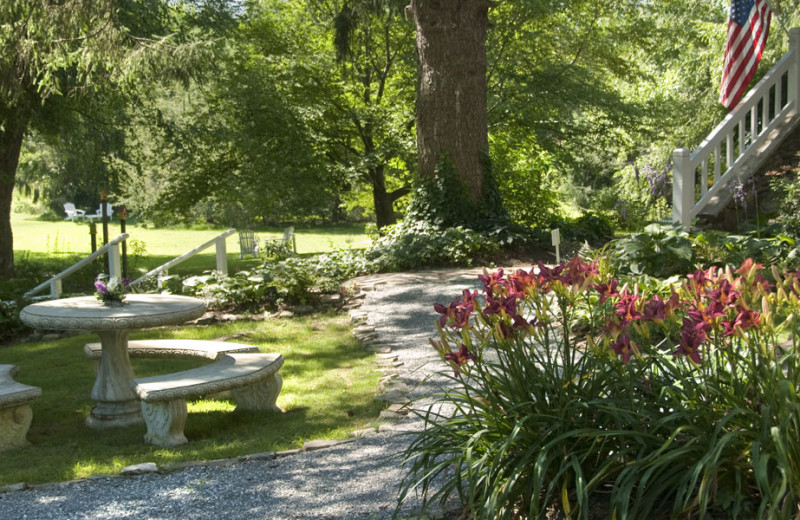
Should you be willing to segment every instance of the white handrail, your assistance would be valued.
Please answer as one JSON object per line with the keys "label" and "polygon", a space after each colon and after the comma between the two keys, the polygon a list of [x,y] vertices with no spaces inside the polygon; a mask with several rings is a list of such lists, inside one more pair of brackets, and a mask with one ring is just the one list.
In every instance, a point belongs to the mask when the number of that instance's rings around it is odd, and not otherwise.
{"label": "white handrail", "polygon": [[130,283],[131,287],[137,285],[144,280],[152,276],[157,276],[159,288],[163,287],[163,277],[167,276],[170,268],[182,262],[213,245],[216,245],[216,260],[217,270],[224,274],[228,274],[227,261],[227,252],[225,239],[232,234],[236,233],[236,229],[231,228],[203,244],[180,256],[150,271],[139,278]]}
{"label": "white handrail", "polygon": [[[686,149],[676,149],[673,153],[673,219],[688,230],[693,219],[734,179],[742,179],[753,174],[757,165],[753,162],[763,158],[775,139],[778,130],[797,123],[800,98],[800,28],[791,28],[790,33],[789,50],[707,137],[693,153]],[[696,188],[699,180],[699,194]]]}
{"label": "white handrail", "polygon": [[114,277],[121,278],[120,257],[120,248],[119,244],[128,238],[129,234],[123,233],[118,236],[85,258],[79,261],[66,269],[55,275],[50,279],[40,284],[22,296],[27,299],[40,292],[46,288],[50,287],[52,299],[56,299],[60,297],[62,292],[62,287],[61,280],[107,252],[109,256],[109,276]]}

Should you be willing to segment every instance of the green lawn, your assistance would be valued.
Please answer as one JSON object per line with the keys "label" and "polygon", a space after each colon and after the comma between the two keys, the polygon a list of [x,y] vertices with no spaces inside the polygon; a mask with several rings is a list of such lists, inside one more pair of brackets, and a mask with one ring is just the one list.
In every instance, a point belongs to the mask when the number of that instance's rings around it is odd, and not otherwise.
{"label": "green lawn", "polygon": [[[18,274],[15,279],[0,281],[0,300],[14,299],[89,254],[91,250],[90,226],[86,222],[54,221],[23,213],[12,213],[11,221],[14,240],[15,266]],[[208,229],[174,228],[170,229],[154,229],[131,224],[126,230],[128,234],[128,277],[133,279],[191,250],[224,232],[228,228]],[[298,254],[309,254],[329,251],[334,249],[365,248],[370,242],[362,224],[295,227]],[[171,269],[169,274],[190,275],[217,268],[215,247],[211,247]],[[106,270],[101,266],[87,266],[63,281],[63,292],[67,294],[89,290],[96,274]],[[238,234],[233,234],[226,239],[228,270],[234,272],[256,266],[261,260],[250,257],[239,258]],[[256,230],[258,238],[277,238],[282,236],[283,228]],[[109,238],[115,238],[120,232],[120,223],[115,220],[109,224]],[[98,224],[98,242],[102,243],[102,229]]]}
{"label": "green lawn", "polygon": [[[127,465],[151,461],[160,464],[188,460],[210,460],[301,447],[304,442],[313,439],[344,439],[352,431],[375,423],[382,405],[374,399],[378,386],[378,377],[369,355],[357,344],[343,316],[318,315],[299,319],[259,322],[243,321],[222,325],[154,329],[133,334],[131,338],[176,338],[215,339],[226,335],[248,332],[246,337],[236,341],[258,345],[263,352],[280,352],[286,359],[281,371],[285,383],[277,402],[286,413],[254,412],[233,412],[230,402],[200,401],[190,404],[185,432],[190,443],[175,449],[165,449],[144,444],[145,425],[107,430],[93,430],[83,425],[92,405],[89,394],[94,378],[94,363],[84,357],[83,344],[98,341],[95,335],[78,335],[56,340],[21,344],[0,349],[0,364],[15,364],[20,367],[19,382],[42,387],[43,397],[32,404],[33,421],[28,437],[31,447],[0,453],[0,485],[23,481],[28,483],[68,480],[96,474],[114,474]],[[209,362],[198,360],[133,359],[134,373],[141,377],[191,368]]]}
{"label": "green lawn", "polygon": [[[88,222],[78,222],[41,220],[38,216],[12,213],[11,223],[14,236],[14,251],[22,253],[26,252],[56,254],[80,253],[87,254],[92,250]],[[186,228],[156,229],[135,225],[128,225],[126,231],[130,235],[129,240],[143,241],[148,253],[176,257],[217,236],[228,228],[205,229],[199,230]],[[363,248],[370,244],[369,238],[364,232],[364,224],[348,224],[344,225],[309,226],[295,226],[298,254],[318,253],[341,248]],[[255,230],[258,238],[281,238],[284,228],[266,228]],[[234,234],[227,238],[226,244],[229,255],[239,257],[238,235]],[[109,224],[109,237],[113,238],[120,233],[120,223],[115,219]],[[214,253],[210,249],[205,255],[213,259]],[[101,235],[101,227],[98,223],[98,235]]]}

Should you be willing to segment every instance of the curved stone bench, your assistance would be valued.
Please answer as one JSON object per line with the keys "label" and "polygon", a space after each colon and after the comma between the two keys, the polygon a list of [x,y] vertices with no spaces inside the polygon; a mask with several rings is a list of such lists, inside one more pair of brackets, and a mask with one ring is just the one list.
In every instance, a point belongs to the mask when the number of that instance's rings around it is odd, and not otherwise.
{"label": "curved stone bench", "polygon": [[19,371],[15,365],[8,365],[2,364],[0,368],[0,452],[13,448],[23,447],[28,444],[26,437],[33,416],[30,403],[40,398],[42,393],[41,388],[27,385],[14,381],[13,378]]}
{"label": "curved stone bench", "polygon": [[[219,341],[199,340],[132,340],[128,342],[128,351],[129,357],[142,357],[146,358],[157,357],[197,357],[215,360],[228,353],[254,352],[260,352],[257,346]],[[84,346],[84,351],[87,357],[99,363],[102,355],[101,343],[89,343]]]}
{"label": "curved stone bench", "polygon": [[281,354],[247,353],[226,354],[210,365],[175,373],[134,380],[133,389],[141,401],[143,416],[147,427],[146,442],[163,447],[174,447],[188,442],[183,432],[187,415],[186,400],[229,390],[237,409],[252,410],[282,411],[275,403],[282,386],[282,379],[278,371],[284,362]]}

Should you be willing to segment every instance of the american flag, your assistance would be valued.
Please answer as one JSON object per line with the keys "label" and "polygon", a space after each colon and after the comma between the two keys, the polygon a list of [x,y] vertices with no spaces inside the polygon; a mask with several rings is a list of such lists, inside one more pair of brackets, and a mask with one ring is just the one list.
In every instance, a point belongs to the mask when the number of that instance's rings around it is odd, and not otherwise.
{"label": "american flag", "polygon": [[767,0],[732,0],[728,28],[720,97],[720,103],[730,110],[737,104],[754,74],[766,43],[769,30],[771,15]]}

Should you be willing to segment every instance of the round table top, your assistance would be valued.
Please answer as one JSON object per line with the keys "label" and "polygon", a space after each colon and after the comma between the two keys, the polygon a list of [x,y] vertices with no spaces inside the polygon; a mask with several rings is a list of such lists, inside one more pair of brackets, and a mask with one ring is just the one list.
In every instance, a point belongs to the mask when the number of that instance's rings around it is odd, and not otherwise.
{"label": "round table top", "polygon": [[122,306],[105,306],[93,296],[86,296],[44,301],[26,306],[20,313],[20,320],[30,327],[42,329],[73,330],[87,330],[92,331],[138,329],[160,326],[180,324],[201,316],[205,311],[205,301],[196,298],[166,294],[128,294]]}

